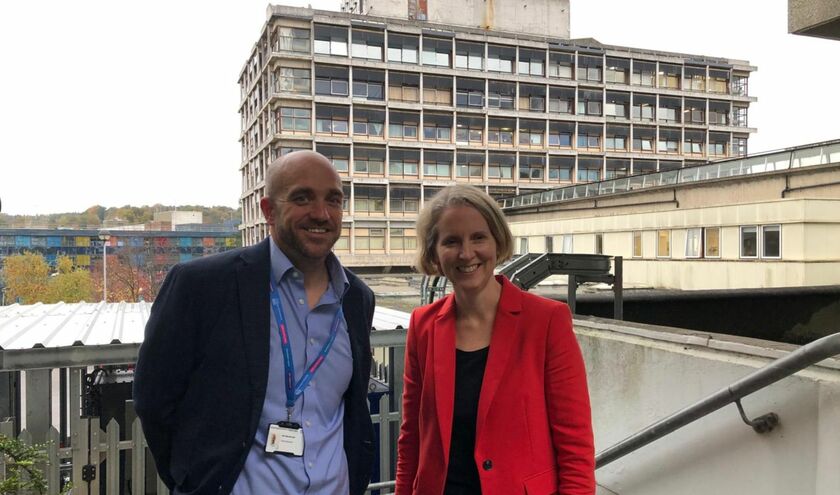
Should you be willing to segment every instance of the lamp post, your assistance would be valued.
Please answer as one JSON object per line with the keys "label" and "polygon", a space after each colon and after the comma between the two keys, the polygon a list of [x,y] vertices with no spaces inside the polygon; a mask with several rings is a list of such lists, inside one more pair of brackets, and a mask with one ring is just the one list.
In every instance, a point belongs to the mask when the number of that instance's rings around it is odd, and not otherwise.
{"label": "lamp post", "polygon": [[103,232],[99,234],[99,239],[103,241],[103,301],[107,303],[107,247],[110,237],[110,236],[107,232]]}

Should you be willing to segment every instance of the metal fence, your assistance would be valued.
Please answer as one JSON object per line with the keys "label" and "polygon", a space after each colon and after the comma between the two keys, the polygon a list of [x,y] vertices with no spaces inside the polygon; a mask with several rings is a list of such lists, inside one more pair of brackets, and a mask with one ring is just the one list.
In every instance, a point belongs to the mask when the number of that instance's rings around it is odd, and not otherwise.
{"label": "metal fence", "polygon": [[[45,475],[50,495],[58,494],[70,481],[73,495],[126,494],[169,494],[168,490],[157,475],[142,430],[130,400],[125,400],[122,409],[96,412],[102,383],[96,383],[103,369],[109,370],[113,381],[127,383],[139,344],[114,344],[91,349],[63,348],[0,351],[0,400],[4,401],[6,412],[0,407],[0,416],[12,416],[5,419],[0,417],[0,434],[17,438],[26,445],[37,445],[47,460],[37,465]],[[376,357],[371,376],[386,385],[388,390],[370,393],[372,417],[378,438],[378,456],[372,494],[391,493],[395,475],[396,441],[400,418],[399,401],[394,399],[401,397],[405,330],[374,331],[371,338]],[[0,481],[5,478],[9,461],[0,456]],[[104,416],[108,420],[103,431],[101,421]]]}

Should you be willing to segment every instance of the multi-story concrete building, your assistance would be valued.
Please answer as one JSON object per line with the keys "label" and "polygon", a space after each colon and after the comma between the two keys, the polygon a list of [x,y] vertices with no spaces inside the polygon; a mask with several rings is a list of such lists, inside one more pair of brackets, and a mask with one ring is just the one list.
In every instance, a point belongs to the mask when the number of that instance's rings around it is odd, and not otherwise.
{"label": "multi-story concrete building", "polygon": [[[745,61],[604,45],[593,39],[568,40],[568,1],[543,0],[513,15],[501,7],[482,7],[468,0],[457,16],[464,25],[444,24],[443,5],[422,0],[404,3],[381,0],[358,7],[368,15],[269,5],[265,25],[240,75],[241,108],[243,243],[252,245],[268,234],[259,210],[266,166],[283,153],[299,149],[315,149],[330,158],[343,179],[346,198],[343,235],[334,250],[348,266],[408,266],[416,246],[414,224],[422,203],[447,183],[463,182],[476,185],[497,198],[573,184],[679,168],[716,159],[745,155],[750,134],[748,80],[753,67]],[[395,17],[374,17],[384,11]]]}

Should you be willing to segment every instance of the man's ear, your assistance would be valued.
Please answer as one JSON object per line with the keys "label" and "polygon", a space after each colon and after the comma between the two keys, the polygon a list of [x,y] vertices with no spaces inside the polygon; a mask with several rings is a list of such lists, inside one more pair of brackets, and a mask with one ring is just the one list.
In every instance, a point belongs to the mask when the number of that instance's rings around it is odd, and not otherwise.
{"label": "man's ear", "polygon": [[271,225],[273,225],[275,212],[274,205],[272,201],[268,197],[263,197],[260,201],[260,208],[266,221]]}

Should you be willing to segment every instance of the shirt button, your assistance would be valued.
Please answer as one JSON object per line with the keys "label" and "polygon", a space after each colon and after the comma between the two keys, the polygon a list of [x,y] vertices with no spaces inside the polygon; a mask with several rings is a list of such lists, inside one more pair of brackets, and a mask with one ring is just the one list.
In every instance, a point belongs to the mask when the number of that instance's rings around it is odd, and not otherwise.
{"label": "shirt button", "polygon": [[488,459],[483,462],[482,466],[485,471],[487,471],[491,470],[493,465],[491,460]]}
{"label": "shirt button", "polygon": [[307,420],[304,422],[305,426],[309,427],[311,426],[311,422],[308,420]]}
{"label": "shirt button", "polygon": [[300,298],[298,300],[299,304],[303,305],[304,303],[304,299]]}
{"label": "shirt button", "polygon": [[297,278],[299,276],[297,272],[295,271],[292,272],[292,277],[295,278]]}
{"label": "shirt button", "polygon": [[314,338],[310,338],[310,343],[314,345],[315,343],[316,345],[316,340]]}
{"label": "shirt button", "polygon": [[308,465],[309,468],[313,468],[313,463],[311,462],[309,462]]}

